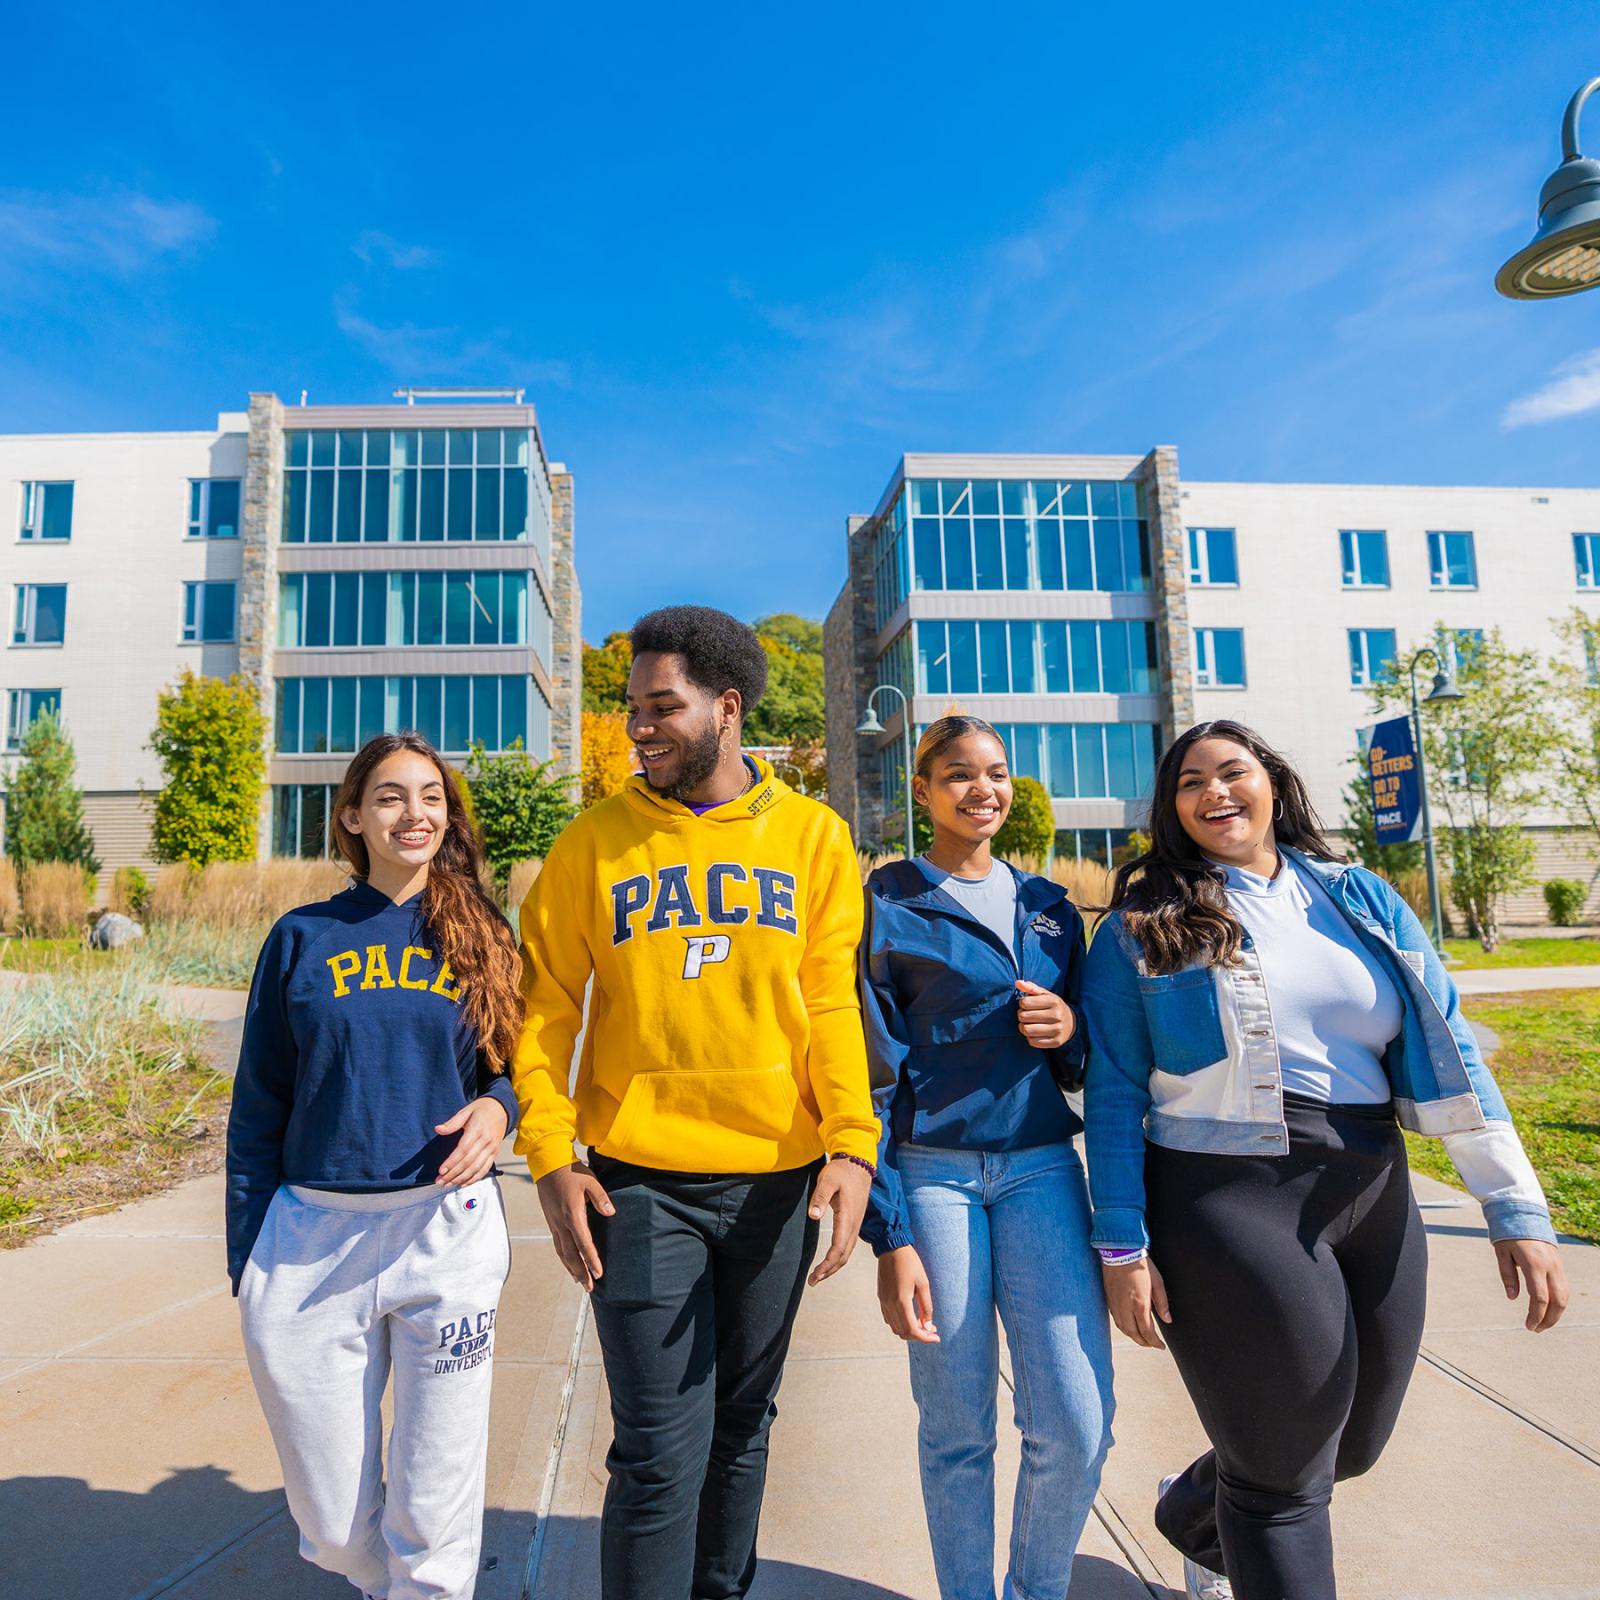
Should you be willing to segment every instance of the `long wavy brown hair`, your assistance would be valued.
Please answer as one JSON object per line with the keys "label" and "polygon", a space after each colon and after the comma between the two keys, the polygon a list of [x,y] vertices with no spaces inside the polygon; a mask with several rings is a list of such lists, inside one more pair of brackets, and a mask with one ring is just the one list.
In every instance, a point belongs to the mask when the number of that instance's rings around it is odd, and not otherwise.
{"label": "long wavy brown hair", "polygon": [[379,734],[364,745],[351,762],[335,801],[333,831],[337,846],[358,880],[366,881],[371,863],[364,838],[344,825],[345,809],[359,809],[373,771],[388,757],[407,750],[429,760],[440,772],[446,799],[447,820],[443,836],[430,865],[421,903],[422,913],[443,959],[459,980],[463,1007],[493,1072],[504,1072],[511,1061],[524,1019],[520,955],[509,924],[482,885],[483,858],[474,827],[467,814],[456,777],[438,752],[418,733]]}
{"label": "long wavy brown hair", "polygon": [[1124,927],[1139,942],[1150,974],[1168,974],[1200,961],[1210,966],[1234,961],[1244,933],[1226,899],[1224,871],[1204,854],[1180,823],[1175,801],[1180,776],[1189,750],[1204,739],[1226,740],[1244,747],[1267,770],[1274,796],[1274,839],[1309,856],[1329,860],[1341,859],[1328,844],[1302,779],[1288,761],[1253,730],[1232,720],[1213,720],[1192,726],[1172,743],[1158,763],[1150,812],[1150,849],[1122,865],[1115,874],[1108,910],[1122,910]]}

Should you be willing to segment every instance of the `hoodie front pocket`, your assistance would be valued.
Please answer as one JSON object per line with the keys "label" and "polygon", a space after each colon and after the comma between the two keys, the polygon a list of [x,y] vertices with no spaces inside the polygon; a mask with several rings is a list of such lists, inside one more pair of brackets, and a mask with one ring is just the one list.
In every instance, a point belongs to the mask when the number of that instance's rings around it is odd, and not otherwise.
{"label": "hoodie front pocket", "polygon": [[1138,982],[1151,1039],[1156,1070],[1176,1075],[1186,1075],[1225,1059],[1228,1054],[1214,976],[1209,968],[1197,968],[1160,976],[1139,975]]}
{"label": "hoodie front pocket", "polygon": [[769,1170],[780,1144],[788,1139],[801,1112],[797,1085],[790,1066],[781,1064],[762,1069],[666,1070],[636,1074],[629,1082],[612,1127],[599,1142],[604,1151],[620,1159],[668,1170],[737,1172]]}

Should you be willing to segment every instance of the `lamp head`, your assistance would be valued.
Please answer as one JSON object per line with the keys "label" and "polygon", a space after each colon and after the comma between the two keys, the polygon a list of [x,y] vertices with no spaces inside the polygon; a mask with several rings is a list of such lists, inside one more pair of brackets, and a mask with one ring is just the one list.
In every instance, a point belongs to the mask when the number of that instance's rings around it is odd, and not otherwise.
{"label": "lamp head", "polygon": [[1600,84],[1595,78],[1580,89],[1569,104],[1563,121],[1563,161],[1541,188],[1537,226],[1533,240],[1504,263],[1495,277],[1496,290],[1509,298],[1536,299],[1557,297],[1600,286],[1600,161],[1580,156],[1577,144],[1578,115],[1584,103]]}
{"label": "lamp head", "polygon": [[856,730],[857,735],[864,737],[883,735],[886,731],[877,717],[875,711],[869,706]]}
{"label": "lamp head", "polygon": [[1434,675],[1433,684],[1423,704],[1459,700],[1464,698],[1464,692],[1455,681],[1453,677],[1444,670],[1440,670]]}

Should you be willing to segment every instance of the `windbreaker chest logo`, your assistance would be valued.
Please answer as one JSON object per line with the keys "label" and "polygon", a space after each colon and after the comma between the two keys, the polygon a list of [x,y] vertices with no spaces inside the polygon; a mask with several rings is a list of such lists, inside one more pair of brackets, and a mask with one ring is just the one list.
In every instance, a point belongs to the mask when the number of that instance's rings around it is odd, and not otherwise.
{"label": "windbreaker chest logo", "polygon": [[608,887],[613,917],[613,946],[622,946],[639,934],[680,933],[686,940],[682,977],[697,980],[705,968],[727,962],[732,950],[732,936],[721,931],[691,932],[753,925],[797,936],[800,927],[795,912],[797,884],[794,874],[766,866],[747,867],[740,862],[715,862],[702,869],[679,863],[619,880]]}

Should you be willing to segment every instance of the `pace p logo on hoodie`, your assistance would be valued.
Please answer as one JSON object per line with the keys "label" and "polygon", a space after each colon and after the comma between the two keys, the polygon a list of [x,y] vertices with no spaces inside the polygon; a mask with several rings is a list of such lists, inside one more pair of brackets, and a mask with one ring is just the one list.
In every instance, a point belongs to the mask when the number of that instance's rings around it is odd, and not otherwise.
{"label": "pace p logo on hoodie", "polygon": [[[755,1173],[792,1169],[826,1154],[876,1159],[879,1128],[873,1112],[854,972],[864,907],[858,869],[847,828],[835,812],[787,787],[764,761],[754,761],[758,781],[744,794],[699,816],[681,803],[658,796],[642,775],[571,823],[555,843],[521,913],[528,1021],[511,1071],[522,1111],[516,1146],[537,1179],[573,1160],[575,1140],[618,1160],[667,1171]],[[591,975],[590,1014],[576,1081],[569,1094],[569,1066]]]}

